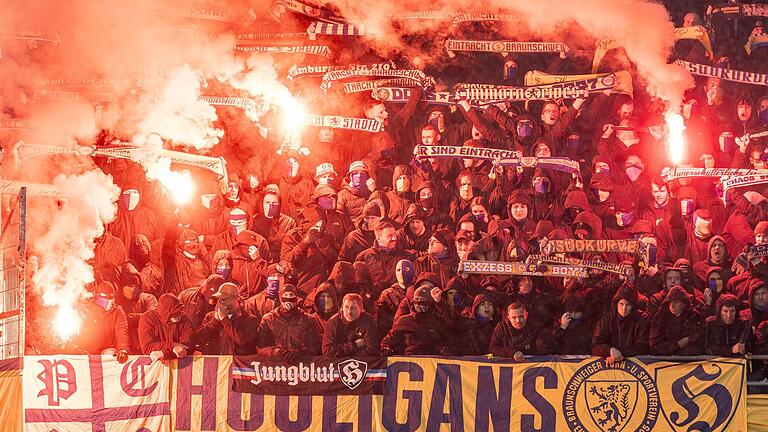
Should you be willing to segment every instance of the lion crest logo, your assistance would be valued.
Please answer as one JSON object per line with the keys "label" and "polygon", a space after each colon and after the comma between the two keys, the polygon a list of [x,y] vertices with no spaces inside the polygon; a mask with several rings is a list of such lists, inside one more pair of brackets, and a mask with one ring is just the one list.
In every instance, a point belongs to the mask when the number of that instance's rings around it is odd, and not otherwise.
{"label": "lion crest logo", "polygon": [[588,381],[585,395],[590,414],[594,422],[600,427],[602,432],[621,432],[632,416],[637,401],[638,383],[630,381]]}

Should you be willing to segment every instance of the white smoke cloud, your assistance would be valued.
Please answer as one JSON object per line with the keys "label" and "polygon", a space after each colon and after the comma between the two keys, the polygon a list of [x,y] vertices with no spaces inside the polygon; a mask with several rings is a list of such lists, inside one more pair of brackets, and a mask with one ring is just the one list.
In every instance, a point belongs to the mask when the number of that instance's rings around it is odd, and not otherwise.
{"label": "white smoke cloud", "polygon": [[45,215],[30,213],[30,221],[40,223],[43,218],[47,223],[43,232],[32,240],[32,247],[39,262],[39,266],[33,277],[33,285],[42,295],[43,302],[49,306],[71,304],[82,295],[85,286],[94,280],[94,270],[87,262],[94,257],[94,240],[103,234],[105,224],[114,220],[117,209],[115,204],[119,196],[119,190],[113,183],[111,178],[99,170],[94,169],[78,175],[59,174],[53,182],[64,197],[60,206],[49,209]]}

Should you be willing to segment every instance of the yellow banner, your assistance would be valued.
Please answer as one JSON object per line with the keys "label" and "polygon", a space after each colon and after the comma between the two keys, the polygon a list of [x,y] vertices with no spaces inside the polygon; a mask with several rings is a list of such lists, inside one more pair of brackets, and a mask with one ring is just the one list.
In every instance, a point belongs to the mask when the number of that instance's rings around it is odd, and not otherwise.
{"label": "yellow banner", "polygon": [[525,86],[534,86],[555,84],[594,79],[599,79],[611,75],[616,76],[616,82],[611,92],[614,94],[625,94],[633,97],[633,87],[632,76],[629,71],[620,71],[611,73],[597,74],[565,75],[553,75],[537,70],[526,72],[524,80]]}
{"label": "yellow banner", "polygon": [[391,357],[388,362],[387,393],[383,396],[264,396],[231,392],[231,357],[185,359],[173,373],[172,419],[174,431],[211,430],[221,431],[260,430],[428,431],[433,430],[471,431],[525,431],[536,430],[559,431],[669,431],[684,430],[747,431],[745,375],[745,361],[731,359],[688,363],[644,362],[640,359],[629,359],[611,368],[603,359],[525,363],[507,363],[492,361],[469,361],[457,359]]}
{"label": "yellow banner", "polygon": [[[24,379],[25,430],[90,431],[94,430],[191,431],[491,431],[704,431],[747,431],[746,365],[743,359],[722,359],[685,363],[658,362],[635,357],[611,366],[601,358],[576,359],[544,357],[537,362],[517,363],[480,358],[388,357],[385,395],[263,396],[232,391],[232,357],[188,357],[165,365],[151,361],[145,356],[132,356],[126,364],[117,364],[113,358],[94,356],[25,357]],[[0,392],[6,400],[17,392],[21,382],[16,376],[14,392],[5,391],[7,384],[0,376]],[[4,430],[13,430],[13,423],[3,423]],[[12,418],[10,410],[0,420]],[[20,406],[12,404],[19,413]]]}

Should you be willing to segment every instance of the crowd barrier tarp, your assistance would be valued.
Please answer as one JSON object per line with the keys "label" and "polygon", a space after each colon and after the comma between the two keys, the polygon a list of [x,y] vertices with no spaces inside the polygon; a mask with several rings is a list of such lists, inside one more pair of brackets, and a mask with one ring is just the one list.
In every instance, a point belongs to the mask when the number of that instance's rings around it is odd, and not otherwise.
{"label": "crowd barrier tarp", "polygon": [[747,401],[748,432],[768,432],[768,395],[762,394],[755,394],[747,396]]}
{"label": "crowd barrier tarp", "polygon": [[[331,392],[310,396],[268,395],[236,391],[232,370],[245,375],[255,357],[188,357],[165,365],[143,356],[132,356],[125,365],[119,365],[113,358],[94,356],[26,357],[24,372],[26,430],[91,431],[351,431],[510,431],[747,431],[746,362],[738,358],[678,363],[631,357],[610,367],[602,358],[575,359],[544,357],[521,363],[487,358],[387,357],[384,394],[335,394]],[[362,364],[366,361],[357,358],[354,365],[335,363],[333,368],[355,376],[343,384],[352,385],[366,377],[369,370],[381,375],[382,370]],[[301,367],[328,366],[329,359],[306,358],[281,368],[283,376],[301,377]],[[355,368],[366,371],[362,375],[352,373]]]}
{"label": "crowd barrier tarp", "polygon": [[4,432],[20,432],[23,428],[22,415],[22,378],[21,363],[20,359],[0,360],[0,425]]}

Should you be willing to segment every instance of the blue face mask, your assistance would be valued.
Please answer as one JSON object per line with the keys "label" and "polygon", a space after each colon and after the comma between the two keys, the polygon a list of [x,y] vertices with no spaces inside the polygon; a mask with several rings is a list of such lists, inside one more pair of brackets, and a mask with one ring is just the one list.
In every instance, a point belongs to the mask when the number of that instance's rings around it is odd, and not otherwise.
{"label": "blue face mask", "polygon": [[736,148],[735,136],[724,136],[723,139],[723,152],[729,154],[733,154]]}
{"label": "blue face mask", "polygon": [[549,180],[547,179],[542,179],[539,181],[534,181],[534,191],[539,194],[547,194],[550,192],[551,184]]}
{"label": "blue face mask", "polygon": [[580,137],[576,136],[572,137],[568,137],[566,143],[568,148],[575,150],[579,148],[580,142]]}
{"label": "blue face mask", "polygon": [[268,279],[267,282],[266,293],[267,297],[274,298],[276,298],[279,290],[279,279],[275,278],[273,279]]}
{"label": "blue face mask", "polygon": [[763,124],[768,124],[768,109],[763,109],[765,110],[761,110],[758,114],[758,117],[762,125]]}
{"label": "blue face mask", "polygon": [[231,269],[227,268],[217,268],[216,270],[216,274],[219,275],[226,280],[228,280],[230,276],[231,272]]}
{"label": "blue face mask", "polygon": [[627,213],[621,213],[622,226],[626,227],[630,225],[633,222],[634,218],[634,212],[631,212]]}
{"label": "blue face mask", "polygon": [[335,198],[327,196],[322,196],[324,197],[319,197],[317,201],[319,207],[326,210],[333,210],[335,207]]}
{"label": "blue face mask", "polygon": [[107,310],[108,309],[110,305],[112,300],[105,297],[100,296],[96,296],[94,300],[94,303],[98,306],[105,310]]}
{"label": "blue face mask", "polygon": [[459,292],[456,292],[453,297],[454,307],[454,309],[458,311],[462,309],[464,300],[463,294]]}
{"label": "blue face mask", "polygon": [[716,293],[720,291],[722,288],[722,280],[720,280],[708,279],[708,286],[712,292],[712,293]]}
{"label": "blue face mask", "polygon": [[485,213],[481,213],[479,214],[475,214],[474,217],[476,221],[481,223],[485,223],[485,219],[486,215]]}
{"label": "blue face mask", "polygon": [[527,122],[520,122],[522,123],[518,123],[516,128],[517,130],[517,135],[522,138],[526,138],[531,136],[533,132],[533,127],[531,123]]}
{"label": "blue face mask", "polygon": [[360,173],[353,173],[350,178],[351,178],[351,184],[355,189],[360,190],[365,186],[368,179],[368,174],[364,172]]}
{"label": "blue face mask", "polygon": [[695,210],[695,201],[691,199],[688,199],[681,201],[681,211],[683,215],[684,216],[688,216],[692,215]]}

